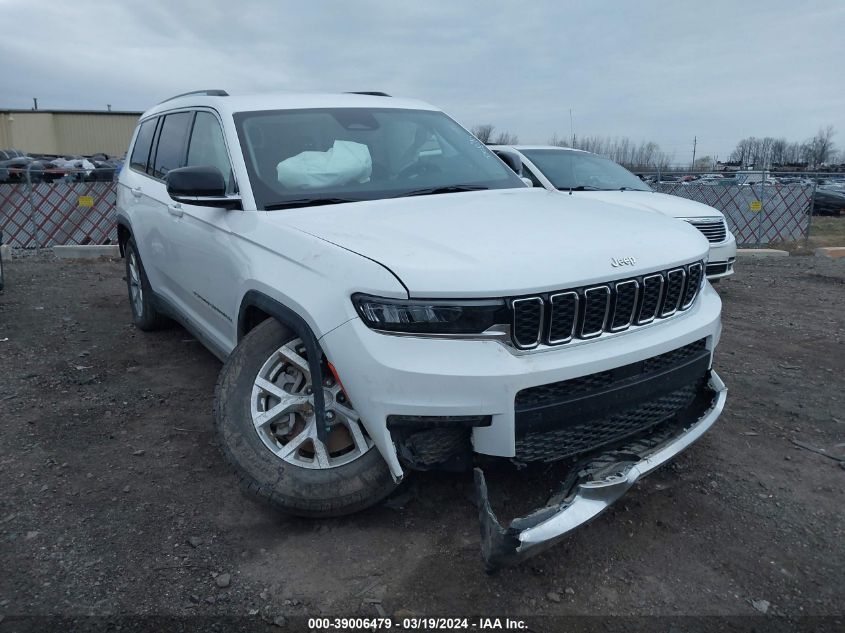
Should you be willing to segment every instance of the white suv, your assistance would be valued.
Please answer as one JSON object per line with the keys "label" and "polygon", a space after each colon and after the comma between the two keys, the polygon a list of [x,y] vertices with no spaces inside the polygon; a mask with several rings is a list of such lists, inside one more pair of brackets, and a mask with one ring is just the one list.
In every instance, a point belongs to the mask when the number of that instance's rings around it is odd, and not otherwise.
{"label": "white suv", "polygon": [[290,513],[327,517],[361,510],[385,498],[411,469],[471,469],[484,455],[520,463],[568,460],[572,474],[556,503],[502,528],[490,508],[483,471],[475,468],[485,557],[490,567],[520,560],[601,512],[639,478],[690,444],[715,422],[725,403],[725,388],[710,366],[720,332],[720,299],[703,277],[709,244],[694,228],[659,215],[527,187],[498,157],[440,110],[421,102],[370,94],[229,96],[224,91],[201,91],[166,100],[141,116],[118,187],[117,220],[134,323],[146,331],[176,318],[224,362],[215,395],[215,416],[223,450],[248,489]]}
{"label": "white suv", "polygon": [[735,237],[728,229],[724,216],[719,210],[701,203],[676,196],[654,192],[650,187],[622,166],[604,157],[581,150],[552,146],[527,146],[490,146],[500,156],[509,153],[517,155],[521,163],[520,175],[531,180],[533,186],[627,206],[641,210],[656,212],[687,221],[698,229],[709,241],[710,249],[706,275],[711,282],[733,275],[737,249]]}

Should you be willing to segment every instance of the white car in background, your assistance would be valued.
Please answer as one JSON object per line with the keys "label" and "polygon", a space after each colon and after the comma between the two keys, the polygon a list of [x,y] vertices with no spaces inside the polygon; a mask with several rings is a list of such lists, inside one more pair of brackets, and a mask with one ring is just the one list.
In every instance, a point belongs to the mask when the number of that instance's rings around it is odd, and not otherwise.
{"label": "white car in background", "polygon": [[684,198],[655,192],[636,176],[620,165],[604,157],[581,150],[551,146],[497,146],[490,148],[501,157],[503,153],[517,154],[522,164],[522,177],[530,179],[534,186],[600,201],[668,215],[688,222],[697,228],[708,239],[710,246],[706,275],[711,282],[733,274],[736,255],[736,240],[727,227],[724,215],[715,208]]}

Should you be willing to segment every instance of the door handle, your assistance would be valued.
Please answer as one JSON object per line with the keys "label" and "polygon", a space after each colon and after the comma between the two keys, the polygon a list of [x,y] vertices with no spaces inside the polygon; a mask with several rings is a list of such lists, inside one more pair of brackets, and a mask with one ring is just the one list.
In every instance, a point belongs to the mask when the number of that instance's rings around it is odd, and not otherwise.
{"label": "door handle", "polygon": [[142,191],[140,187],[135,187],[130,189],[132,194],[135,198],[140,198],[142,195]]}
{"label": "door handle", "polygon": [[168,212],[172,215],[176,217],[182,217],[184,212],[181,206],[178,202],[177,204],[172,204],[168,205]]}

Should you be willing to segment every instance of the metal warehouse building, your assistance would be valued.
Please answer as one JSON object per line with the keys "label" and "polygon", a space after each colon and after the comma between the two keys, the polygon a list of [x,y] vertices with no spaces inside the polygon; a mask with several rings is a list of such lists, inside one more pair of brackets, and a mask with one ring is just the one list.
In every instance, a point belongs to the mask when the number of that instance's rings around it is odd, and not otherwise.
{"label": "metal warehouse building", "polygon": [[91,155],[97,153],[105,153],[111,156],[122,157],[126,152],[140,112],[110,111],[38,110],[0,110],[0,149],[17,149],[32,154],[67,155]]}

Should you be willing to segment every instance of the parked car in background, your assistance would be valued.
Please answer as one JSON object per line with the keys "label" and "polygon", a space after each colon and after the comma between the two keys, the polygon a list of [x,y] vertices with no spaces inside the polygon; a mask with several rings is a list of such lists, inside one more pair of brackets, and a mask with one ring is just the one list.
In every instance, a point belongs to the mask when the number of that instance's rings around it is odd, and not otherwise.
{"label": "parked car in background", "polygon": [[29,155],[18,150],[0,151],[0,183],[16,183],[29,182],[34,183],[63,181],[74,182],[89,182],[94,181],[107,182],[115,180],[122,163],[121,159],[111,158],[104,154],[98,154],[90,157],[80,156]]}
{"label": "parked car in background", "polygon": [[845,192],[833,188],[821,187],[815,189],[813,201],[813,214],[823,216],[832,216],[839,217],[845,214]]}
{"label": "parked car in background", "polygon": [[20,150],[14,149],[6,149],[4,150],[0,149],[0,161],[4,161],[10,159],[22,157],[26,155],[26,153]]}
{"label": "parked car in background", "polygon": [[814,180],[818,188],[827,190],[840,191],[845,192],[845,181],[837,178],[819,178]]}
{"label": "parked car in background", "polygon": [[719,185],[724,178],[722,175],[716,174],[703,174],[697,181],[696,179],[696,184],[703,185]]}
{"label": "parked car in background", "polygon": [[[736,240],[729,230],[723,214],[715,208],[681,197],[658,193],[622,166],[604,157],[581,150],[551,146],[490,146],[498,154],[515,153],[521,161],[522,177],[530,178],[534,186],[577,196],[659,213],[686,221],[701,231],[711,244],[706,273],[709,280],[714,281],[733,274],[736,257]],[[673,176],[677,182],[679,177]]]}
{"label": "parked car in background", "polygon": [[[285,511],[315,518],[361,511],[389,495],[409,470],[474,469],[484,556],[490,567],[516,562],[541,550],[606,509],[639,479],[691,444],[715,422],[725,404],[725,387],[712,369],[712,355],[720,335],[720,298],[703,277],[709,243],[693,228],[654,212],[529,187],[475,137],[438,109],[420,101],[362,94],[230,96],[219,90],[179,95],[142,114],[117,189],[116,214],[132,318],[139,330],[156,329],[168,316],[181,322],[224,362],[216,388],[214,410],[221,448],[248,490]],[[492,511],[482,464],[512,462],[570,464],[557,500],[503,528]]]}

